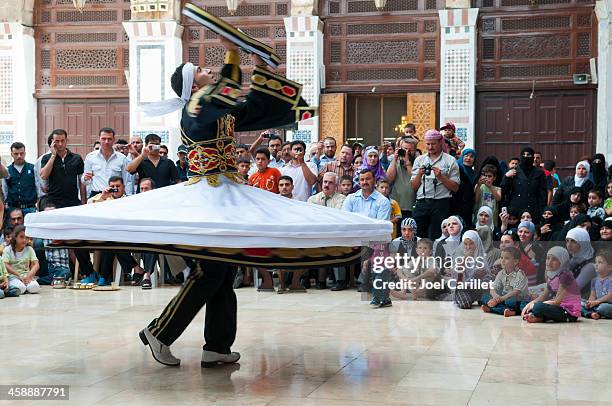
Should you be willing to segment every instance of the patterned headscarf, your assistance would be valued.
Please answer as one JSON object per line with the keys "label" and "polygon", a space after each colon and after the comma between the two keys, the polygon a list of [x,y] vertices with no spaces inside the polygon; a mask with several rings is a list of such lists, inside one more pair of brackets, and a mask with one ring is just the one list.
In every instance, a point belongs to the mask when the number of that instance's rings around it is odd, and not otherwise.
{"label": "patterned headscarf", "polygon": [[[372,146],[366,148],[365,152],[363,155],[363,162],[361,168],[356,172],[355,176],[355,180],[358,184],[359,177],[359,173],[364,169],[368,169],[373,171],[375,175],[375,181],[379,181],[381,179],[386,177],[386,173],[382,167],[380,159],[377,148]],[[372,166],[368,165],[368,161],[367,157],[372,153],[376,154],[378,158],[378,161],[376,165]]]}

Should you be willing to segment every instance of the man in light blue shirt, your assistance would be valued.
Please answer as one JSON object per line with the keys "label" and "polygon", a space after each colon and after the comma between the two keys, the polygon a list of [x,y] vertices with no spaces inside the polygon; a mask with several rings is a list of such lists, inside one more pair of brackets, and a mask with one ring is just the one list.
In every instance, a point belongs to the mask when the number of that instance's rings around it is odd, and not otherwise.
{"label": "man in light blue shirt", "polygon": [[343,204],[343,210],[363,215],[375,219],[386,220],[390,220],[391,206],[390,201],[375,189],[375,178],[374,174],[371,170],[367,169],[360,172],[359,177],[359,182],[361,189],[354,193],[348,195]]}

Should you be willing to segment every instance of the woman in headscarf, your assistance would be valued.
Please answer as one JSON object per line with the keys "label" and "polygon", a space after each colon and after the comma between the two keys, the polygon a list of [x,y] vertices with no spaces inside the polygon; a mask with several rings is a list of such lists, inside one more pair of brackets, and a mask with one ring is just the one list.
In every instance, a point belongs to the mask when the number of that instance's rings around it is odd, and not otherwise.
{"label": "woman in headscarf", "polygon": [[562,221],[559,221],[556,210],[549,206],[544,208],[541,218],[540,223],[539,233],[540,237],[540,241],[553,241],[553,237],[555,233],[559,232],[563,227]]}
{"label": "woman in headscarf", "polygon": [[400,255],[407,254],[412,257],[416,257],[417,229],[416,221],[412,218],[404,218],[401,223],[401,236],[393,240],[390,244],[390,251],[392,254],[399,253]]}
{"label": "woman in headscarf", "polygon": [[600,241],[605,242],[612,241],[612,218],[607,218],[602,224],[601,228],[600,229],[600,237],[601,237]]}
{"label": "woman in headscarf", "polygon": [[474,206],[474,200],[475,194],[474,190],[477,179],[477,174],[474,169],[474,164],[477,156],[475,151],[470,148],[465,148],[457,160],[460,174],[460,184],[457,192],[452,193],[450,213],[461,216],[465,223],[467,229],[473,229],[472,217]]}
{"label": "woman in headscarf", "polygon": [[575,218],[567,222],[560,231],[553,235],[554,241],[565,241],[567,235],[570,230],[576,228],[581,228],[585,229],[591,238],[591,240],[596,240],[595,235],[594,237],[595,230],[598,230],[598,227],[593,228],[593,223],[591,218],[587,215],[583,213],[578,213]]}
{"label": "woman in headscarf", "polygon": [[373,146],[370,146],[366,148],[362,165],[355,173],[353,183],[359,186],[359,175],[363,170],[367,169],[372,170],[375,176],[375,182],[377,182],[381,179],[386,178],[386,173],[383,168],[380,161],[379,153],[377,148]]}
{"label": "woman in headscarf", "polygon": [[571,258],[568,264],[567,268],[575,278],[577,283],[584,298],[588,298],[590,291],[590,285],[591,281],[596,275],[594,261],[595,251],[591,245],[591,241],[588,232],[584,229],[577,227],[572,229],[568,232],[565,240],[567,249]]}
{"label": "woman in headscarf", "polygon": [[570,258],[568,251],[561,247],[552,247],[548,252],[546,258],[546,286],[541,294],[535,299],[526,305],[522,312],[522,318],[530,323],[535,323],[548,321],[561,322],[573,322],[577,320],[581,313],[580,290],[573,275],[567,268]]}
{"label": "woman in headscarf", "polygon": [[536,274],[531,276],[531,278],[528,277],[529,285],[533,286],[544,281],[544,251],[538,243],[534,241],[535,231],[535,225],[529,221],[522,221],[519,225],[518,230],[518,234],[520,242],[520,248],[523,253],[527,255],[534,266],[536,270]]}
{"label": "woman in headscarf", "polygon": [[434,246],[434,256],[444,258],[451,257],[453,258],[460,254],[461,237],[464,230],[465,229],[463,221],[459,216],[452,215],[446,219],[448,236],[444,239],[435,243]]}
{"label": "woman in headscarf", "polygon": [[457,286],[453,293],[453,301],[460,309],[469,309],[475,301],[479,301],[485,291],[479,287],[479,281],[486,281],[490,279],[489,268],[484,247],[482,242],[477,232],[473,230],[467,230],[463,236],[461,246],[462,256],[455,258],[454,263],[455,267],[451,271],[451,277],[457,281]]}
{"label": "woman in headscarf", "polygon": [[434,253],[435,251],[436,244],[445,239],[449,236],[447,228],[448,226],[448,219],[444,219],[441,223],[441,236],[437,238],[434,242]]}
{"label": "woman in headscarf", "polygon": [[589,179],[590,165],[587,161],[579,161],[576,166],[574,175],[566,177],[561,183],[554,196],[552,202],[553,206],[557,207],[563,203],[569,201],[570,195],[576,192],[574,188],[578,187],[582,189],[582,199],[586,200],[585,197],[588,196],[588,193],[594,186],[593,182]]}
{"label": "woman in headscarf", "polygon": [[570,219],[570,210],[572,205],[586,204],[587,200],[588,193],[584,191],[583,187],[572,187],[567,194],[564,194],[562,201],[558,202],[553,201],[552,206],[555,209],[559,216],[559,220],[564,221]]}
{"label": "woman in headscarf", "polygon": [[491,232],[491,236],[493,240],[498,241],[501,237],[501,232],[499,228],[495,227],[494,223],[493,212],[491,208],[487,206],[481,206],[477,212],[476,219],[476,228],[483,226],[490,228]]}
{"label": "woman in headscarf", "polygon": [[483,244],[485,251],[488,263],[491,267],[501,256],[501,251],[493,245],[493,232],[490,227],[486,226],[477,226],[476,230]]}
{"label": "woman in headscarf", "polygon": [[591,173],[590,171],[591,179],[594,184],[594,189],[600,190],[605,197],[606,193],[606,187],[608,178],[607,173],[606,164],[604,155],[600,153],[596,153],[593,157],[591,164]]}

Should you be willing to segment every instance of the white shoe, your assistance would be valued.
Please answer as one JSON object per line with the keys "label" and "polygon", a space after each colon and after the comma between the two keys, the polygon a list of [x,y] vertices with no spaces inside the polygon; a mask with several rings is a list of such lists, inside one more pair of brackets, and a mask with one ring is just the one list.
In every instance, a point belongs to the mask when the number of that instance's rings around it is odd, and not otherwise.
{"label": "white shoe", "polygon": [[229,354],[222,354],[215,352],[211,351],[203,350],[202,356],[201,367],[206,368],[210,368],[219,365],[229,363],[236,363],[240,358],[240,354],[237,352],[232,352]]}
{"label": "white shoe", "polygon": [[144,328],[139,334],[140,338],[144,344],[149,346],[153,357],[156,361],[164,365],[169,366],[180,366],[180,359],[174,357],[170,350],[170,348],[162,343],[154,337],[148,328]]}

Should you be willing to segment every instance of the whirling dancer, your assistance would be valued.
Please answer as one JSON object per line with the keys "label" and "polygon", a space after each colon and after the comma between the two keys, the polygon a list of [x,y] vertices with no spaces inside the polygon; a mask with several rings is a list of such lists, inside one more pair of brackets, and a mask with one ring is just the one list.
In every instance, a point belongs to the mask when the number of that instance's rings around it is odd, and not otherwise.
{"label": "whirling dancer", "polygon": [[[328,266],[359,260],[361,247],[369,241],[389,241],[391,223],[289,199],[240,183],[236,161],[234,131],[261,130],[290,124],[311,113],[300,95],[300,85],[270,71],[258,56],[253,57],[255,68],[251,77],[250,91],[244,99],[240,98],[241,76],[238,48],[233,42],[222,39],[227,51],[219,79],[214,81],[211,71],[187,63],[178,67],[171,78],[172,88],[181,98],[152,104],[148,111],[160,115],[183,108],[181,122],[182,141],[189,149],[189,181],[117,200],[29,215],[26,220],[29,236],[61,240],[55,246],[136,251],[151,251],[191,257],[198,263],[180,290],[158,317],[140,332],[140,337],[157,361],[167,366],[178,366],[181,362],[170,352],[170,347],[206,303],[202,367],[237,362],[241,356],[230,349],[235,339],[237,304],[233,286],[235,264],[284,269]],[[270,224],[269,213],[278,213],[280,221]],[[243,213],[249,213],[249,222],[244,221]]]}

